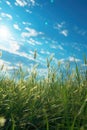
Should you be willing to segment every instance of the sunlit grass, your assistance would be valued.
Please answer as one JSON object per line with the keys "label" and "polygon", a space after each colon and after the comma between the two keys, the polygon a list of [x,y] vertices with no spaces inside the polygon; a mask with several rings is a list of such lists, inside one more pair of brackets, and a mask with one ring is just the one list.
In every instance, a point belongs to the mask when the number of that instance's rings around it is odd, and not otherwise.
{"label": "sunlit grass", "polygon": [[[36,67],[34,67],[32,72],[29,77],[25,81],[24,76],[24,74],[22,69],[20,66],[18,71],[14,73],[13,78],[6,77],[2,76],[0,78],[0,130],[86,130],[87,128],[87,70],[83,70],[84,72],[85,73],[81,74],[80,70],[76,63],[76,69],[71,71],[70,68],[70,63],[67,63],[66,68],[62,70],[61,67],[61,63],[58,63],[58,67],[56,68],[55,68],[50,65],[52,60],[52,56],[50,59],[47,59],[47,69],[48,71],[46,76],[42,79],[37,80],[38,73]],[[84,64],[87,65],[87,60],[85,56],[84,60]],[[17,75],[20,76],[19,80],[15,83]],[[35,51],[34,58],[35,59],[36,57],[36,53]],[[2,71],[2,66],[0,71]]]}

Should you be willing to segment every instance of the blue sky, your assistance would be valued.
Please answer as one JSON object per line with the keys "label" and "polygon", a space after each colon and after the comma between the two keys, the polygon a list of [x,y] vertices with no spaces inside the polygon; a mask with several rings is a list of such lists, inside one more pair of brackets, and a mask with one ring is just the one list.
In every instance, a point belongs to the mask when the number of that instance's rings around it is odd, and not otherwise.
{"label": "blue sky", "polygon": [[[20,63],[25,69],[26,67],[30,68],[35,64],[39,63],[39,70],[44,71],[45,71],[46,65],[46,58],[51,56],[49,55],[54,55],[53,63],[57,64],[60,60],[61,64],[65,64],[66,61],[70,61],[73,64],[74,60],[83,66],[83,55],[84,53],[87,57],[87,0],[0,0],[0,53],[2,53],[2,55],[0,58],[0,65],[4,64],[5,65],[7,69],[11,70],[14,65],[17,69]],[[36,49],[37,51],[37,56],[36,60],[33,58],[34,52]]]}

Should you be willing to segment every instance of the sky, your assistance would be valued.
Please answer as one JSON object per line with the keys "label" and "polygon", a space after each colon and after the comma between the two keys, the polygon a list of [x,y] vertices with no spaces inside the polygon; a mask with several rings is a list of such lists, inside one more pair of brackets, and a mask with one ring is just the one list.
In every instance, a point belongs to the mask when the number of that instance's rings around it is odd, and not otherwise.
{"label": "sky", "polygon": [[[17,69],[20,64],[25,68],[26,68],[30,69],[33,65],[37,64],[39,65],[38,70],[42,73],[44,73],[46,69],[47,65],[46,63],[46,59],[53,55],[54,56],[53,60],[53,64],[57,65],[59,61],[60,63],[64,65],[66,61],[69,61],[72,65],[74,61],[75,61],[84,67],[83,58],[84,53],[87,57],[87,0],[0,0],[0,66],[4,64],[5,68],[9,70],[9,71],[12,70],[13,66]],[[35,60],[34,57],[34,52],[37,52],[37,57]]]}

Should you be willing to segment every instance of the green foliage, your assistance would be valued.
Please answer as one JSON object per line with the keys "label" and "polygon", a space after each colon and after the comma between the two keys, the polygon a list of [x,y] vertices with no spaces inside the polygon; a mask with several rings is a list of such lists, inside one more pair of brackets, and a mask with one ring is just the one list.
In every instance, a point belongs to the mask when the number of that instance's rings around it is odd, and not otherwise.
{"label": "green foliage", "polygon": [[[58,63],[58,68],[54,68],[56,67],[50,65],[52,60],[53,56],[48,60],[47,58],[47,76],[43,79],[37,80],[37,79],[38,74],[37,65],[33,66],[32,72],[31,73],[28,79],[24,80],[25,75],[21,67],[20,66],[18,71],[14,73],[13,78],[6,77],[4,76],[0,76],[0,130],[86,130],[87,128],[87,81],[85,77],[86,75],[85,70],[84,75],[80,73],[80,71],[76,63],[76,70],[71,72],[69,63],[66,64],[66,68],[65,69],[61,69],[61,65],[62,64]],[[16,81],[17,74],[19,76],[19,80]],[[85,57],[85,64],[87,64],[86,59]],[[2,71],[3,67],[1,67],[0,71]],[[36,58],[36,51],[35,54],[34,58]]]}

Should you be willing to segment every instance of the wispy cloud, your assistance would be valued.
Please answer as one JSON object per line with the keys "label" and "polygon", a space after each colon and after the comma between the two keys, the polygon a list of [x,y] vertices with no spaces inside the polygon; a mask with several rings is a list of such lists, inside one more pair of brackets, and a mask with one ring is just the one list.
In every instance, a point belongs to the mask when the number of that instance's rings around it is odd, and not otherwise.
{"label": "wispy cloud", "polygon": [[32,6],[30,5],[34,6],[35,4],[35,0],[28,0],[30,1],[26,0],[16,0],[15,3],[16,6],[20,6],[23,7],[29,5],[27,6]]}
{"label": "wispy cloud", "polygon": [[24,0],[16,0],[15,4],[16,6],[20,6],[23,7],[27,5],[27,2]]}
{"label": "wispy cloud", "polygon": [[33,4],[31,5],[35,5],[35,0],[30,0],[30,2]]}
{"label": "wispy cloud", "polygon": [[28,40],[26,40],[27,43],[33,46],[35,46],[35,40],[31,38]]}
{"label": "wispy cloud", "polygon": [[12,16],[9,14],[3,12],[2,11],[1,16],[6,18],[6,17],[11,20],[12,20]]}
{"label": "wispy cloud", "polygon": [[[20,50],[20,46],[17,41],[11,40],[8,41],[8,42],[1,44],[0,43],[0,48],[2,51],[6,51],[7,52],[11,55],[12,54],[16,55],[15,56],[20,58],[20,57],[24,59],[24,58],[30,61],[30,60],[33,61],[34,61],[34,59],[32,55],[28,53],[22,51],[18,51]],[[3,54],[2,53],[2,55],[3,55]]]}
{"label": "wispy cloud", "polygon": [[34,38],[29,38],[29,40],[26,40],[24,41],[33,46],[38,45],[42,45],[42,43],[38,41],[33,39]]}
{"label": "wispy cloud", "polygon": [[0,66],[5,65],[9,65],[11,63],[9,62],[4,61],[6,60],[1,59],[0,60]]}
{"label": "wispy cloud", "polygon": [[43,54],[50,55],[50,52],[43,49],[41,49],[40,53]]}
{"label": "wispy cloud", "polygon": [[75,26],[74,29],[76,32],[76,33],[81,35],[84,36],[87,34],[87,30],[83,29],[81,29],[77,26]]}
{"label": "wispy cloud", "polygon": [[25,10],[25,11],[30,14],[32,13],[32,11],[28,9]]}
{"label": "wispy cloud", "polygon": [[57,23],[54,27],[54,28],[59,30],[62,29],[65,23],[66,22],[60,22],[62,23]]}
{"label": "wispy cloud", "polygon": [[51,45],[50,47],[53,49],[58,49],[63,50],[65,49],[61,46],[63,45]]}
{"label": "wispy cloud", "polygon": [[78,30],[78,32],[77,33],[83,36],[85,36],[87,33],[87,31],[83,30]]}
{"label": "wispy cloud", "polygon": [[71,56],[67,59],[71,62],[80,62],[81,60],[77,58]]}
{"label": "wispy cloud", "polygon": [[16,54],[20,56],[28,59],[28,60],[32,60],[33,62],[34,58],[31,56],[33,55],[30,55],[25,52],[17,52]]}
{"label": "wispy cloud", "polygon": [[58,46],[54,45],[49,46],[53,49],[57,49],[57,47]]}
{"label": "wispy cloud", "polygon": [[75,50],[80,52],[82,47],[80,43],[76,42],[73,42],[72,44],[72,48]]}
{"label": "wispy cloud", "polygon": [[68,30],[61,30],[60,33],[61,34],[65,36],[66,38],[68,35]]}
{"label": "wispy cloud", "polygon": [[22,24],[25,25],[32,25],[32,23],[23,21]]}
{"label": "wispy cloud", "polygon": [[60,50],[64,50],[65,49],[61,46],[63,45],[58,45],[58,47]]}
{"label": "wispy cloud", "polygon": [[22,29],[17,25],[19,24],[14,24],[13,26],[15,29],[20,31]]}
{"label": "wispy cloud", "polygon": [[58,30],[60,34],[64,35],[66,38],[68,35],[68,31],[65,26],[65,22],[60,22],[62,23],[58,23],[54,26],[55,27],[53,28]]}
{"label": "wispy cloud", "polygon": [[34,29],[32,29],[27,27],[25,28],[26,32],[22,32],[21,36],[24,38],[29,37],[35,37],[44,33],[40,32],[38,32]]}
{"label": "wispy cloud", "polygon": [[8,6],[12,7],[11,3],[7,0],[6,3]]}
{"label": "wispy cloud", "polygon": [[[19,49],[20,47],[17,42],[18,41],[13,40],[9,40],[9,41],[2,44],[0,44],[0,49],[3,50],[8,51],[8,52],[16,54],[16,53]],[[1,42],[0,41],[0,43],[1,43]]]}

